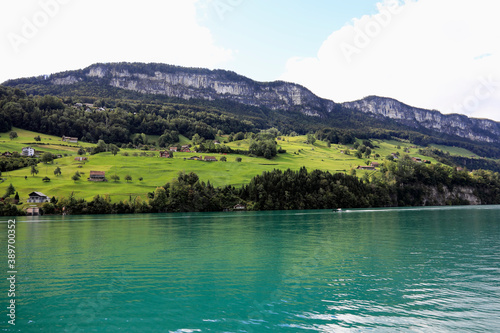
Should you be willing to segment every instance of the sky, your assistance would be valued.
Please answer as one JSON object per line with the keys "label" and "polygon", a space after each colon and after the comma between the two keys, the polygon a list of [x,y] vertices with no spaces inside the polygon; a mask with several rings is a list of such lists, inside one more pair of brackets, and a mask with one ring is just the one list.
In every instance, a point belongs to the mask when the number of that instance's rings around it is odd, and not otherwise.
{"label": "sky", "polygon": [[460,113],[472,117],[500,120],[500,22],[497,18],[497,0],[217,0],[98,0],[13,0],[0,2],[0,81],[84,68],[96,62],[159,62],[182,66],[231,70],[258,81],[282,80],[301,84],[317,95],[338,102],[352,101],[371,95],[390,97],[413,106],[437,110],[443,113]]}

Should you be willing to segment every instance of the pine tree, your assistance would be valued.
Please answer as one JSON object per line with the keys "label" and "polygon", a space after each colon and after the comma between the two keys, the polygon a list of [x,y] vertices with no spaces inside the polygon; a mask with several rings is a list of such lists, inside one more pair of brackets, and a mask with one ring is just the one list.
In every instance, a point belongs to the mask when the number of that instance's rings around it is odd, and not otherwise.
{"label": "pine tree", "polygon": [[4,195],[5,198],[9,197],[14,194],[16,193],[15,188],[12,184],[13,183],[11,183],[6,190],[6,193]]}

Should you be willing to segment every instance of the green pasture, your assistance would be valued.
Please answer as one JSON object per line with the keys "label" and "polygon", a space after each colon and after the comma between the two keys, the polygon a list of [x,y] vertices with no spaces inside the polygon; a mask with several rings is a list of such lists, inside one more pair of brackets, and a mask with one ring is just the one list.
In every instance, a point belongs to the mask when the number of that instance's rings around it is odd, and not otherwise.
{"label": "green pasture", "polygon": [[[238,186],[249,183],[252,178],[264,171],[293,169],[297,170],[303,166],[311,170],[318,169],[333,172],[348,172],[359,165],[366,165],[370,161],[383,162],[386,156],[398,151],[403,155],[404,149],[413,145],[407,142],[372,140],[375,146],[370,159],[359,159],[354,156],[354,149],[350,155],[341,153],[353,147],[332,144],[330,148],[323,141],[316,141],[314,145],[307,144],[305,136],[288,137],[283,135],[277,144],[287,153],[277,155],[274,159],[268,160],[263,158],[232,154],[225,155],[215,154],[175,153],[172,159],[158,157],[158,151],[148,151],[148,155],[154,154],[154,156],[140,156],[142,151],[131,149],[122,149],[115,157],[110,153],[102,153],[94,155],[86,155],[88,161],[81,162],[73,160],[77,155],[78,145],[64,143],[59,137],[40,134],[15,128],[19,137],[13,140],[9,139],[8,133],[0,133],[0,152],[9,151],[21,151],[22,147],[29,145],[37,149],[54,153],[71,155],[54,160],[51,164],[38,164],[39,173],[32,177],[29,167],[1,174],[4,180],[0,185],[0,196],[4,193],[7,186],[12,183],[21,197],[21,201],[25,202],[29,193],[33,191],[39,191],[49,196],[66,197],[72,193],[77,197],[89,200],[98,194],[110,196],[112,201],[125,200],[139,196],[144,198],[158,186],[162,186],[176,178],[179,172],[195,172],[203,182],[209,182],[215,186],[229,185]],[[86,181],[91,171],[105,171],[108,182],[96,182]],[[226,162],[211,162],[187,160],[194,155],[215,156],[219,161],[222,156],[228,158]],[[226,144],[235,149],[248,149],[249,140],[243,140]],[[429,159],[417,154],[418,148],[410,148],[409,155]],[[82,174],[80,180],[74,182],[71,178],[77,172]],[[179,144],[189,144],[189,140],[181,135]],[[60,167],[62,176],[54,176],[55,167]],[[34,144],[33,138],[38,135],[42,138],[41,142]],[[110,177],[115,174],[121,178],[116,183]],[[127,174],[133,178],[130,182],[124,181]],[[357,176],[363,176],[365,172],[357,170]],[[41,181],[46,176],[50,178],[50,182]],[[243,162],[236,162],[236,157],[241,157]],[[373,157],[377,152],[381,156],[377,159]],[[82,143],[83,146],[92,146],[92,144]],[[398,144],[402,149],[397,149]]]}
{"label": "green pasture", "polygon": [[466,149],[458,147],[452,147],[440,145],[432,144],[431,147],[446,151],[450,153],[450,155],[458,156],[462,156],[471,158],[472,157],[476,157],[476,155],[472,152]]}
{"label": "green pasture", "polygon": [[[12,131],[17,133],[18,137],[14,139],[10,139],[9,134],[11,132],[0,133],[0,152],[4,152],[7,151],[12,152],[16,151],[21,153],[23,147],[29,146],[38,151],[50,152],[54,154],[76,154],[76,153],[80,147],[90,147],[95,145],[88,143],[80,142],[77,144],[62,141],[61,137],[43,134],[38,133],[18,128],[13,128]],[[40,136],[41,141],[35,141],[35,136]]]}

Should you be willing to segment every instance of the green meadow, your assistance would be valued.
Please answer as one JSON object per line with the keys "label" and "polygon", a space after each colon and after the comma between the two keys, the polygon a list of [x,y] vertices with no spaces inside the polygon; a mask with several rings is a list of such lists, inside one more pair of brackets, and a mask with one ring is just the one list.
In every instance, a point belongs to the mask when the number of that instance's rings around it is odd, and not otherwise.
{"label": "green meadow", "polygon": [[451,155],[455,156],[474,157],[476,157],[476,154],[466,149],[458,147],[452,147],[440,145],[432,144],[431,147],[434,148],[441,150],[446,151]]}
{"label": "green meadow", "polygon": [[[146,156],[140,156],[144,151],[132,149],[122,149],[114,157],[110,152],[93,155],[87,154],[88,161],[75,161],[79,147],[93,147],[90,143],[71,144],[64,142],[58,137],[36,133],[15,128],[19,138],[10,140],[9,133],[0,133],[0,152],[11,151],[19,151],[28,145],[38,150],[64,155],[48,164],[38,163],[39,174],[32,176],[29,167],[1,174],[4,181],[0,185],[1,196],[9,184],[13,184],[24,203],[31,191],[39,191],[50,197],[67,197],[72,193],[77,197],[89,200],[96,195],[109,196],[112,201],[125,200],[139,196],[145,198],[148,192],[153,192],[158,186],[162,186],[176,178],[179,172],[195,172],[202,180],[216,186],[228,185],[239,186],[246,184],[256,175],[275,169],[289,169],[297,170],[304,166],[310,170],[318,169],[334,173],[341,172],[349,173],[351,169],[374,161],[383,162],[386,156],[398,152],[403,155],[405,149],[409,149],[409,155],[429,159],[417,154],[418,148],[411,148],[412,144],[399,141],[371,140],[376,147],[372,151],[372,159],[359,159],[354,156],[354,149],[350,155],[341,152],[349,150],[353,147],[332,144],[329,148],[325,142],[316,141],[314,145],[307,144],[305,136],[288,137],[283,135],[277,143],[286,153],[277,155],[274,159],[268,160],[263,158],[232,154],[225,155],[227,161],[207,162],[187,159],[193,156],[214,156],[219,160],[224,155],[216,154],[175,153],[173,158],[160,158],[158,151],[148,151]],[[86,181],[91,171],[105,171],[108,182],[96,182]],[[242,140],[226,144],[235,149],[248,149],[249,140]],[[77,172],[83,175],[76,182],[71,178]],[[180,137],[180,144],[186,144],[190,142],[186,137]],[[55,167],[61,168],[62,175],[54,176]],[[356,175],[361,177],[366,172],[373,173],[374,171],[357,171]],[[110,178],[113,174],[121,178],[115,182]],[[41,138],[40,143],[33,140],[38,134]],[[124,179],[127,174],[133,179],[128,182]],[[50,182],[41,181],[45,177],[50,177]],[[236,161],[236,157],[242,157],[241,163]],[[374,158],[375,154],[379,154],[380,158]]]}

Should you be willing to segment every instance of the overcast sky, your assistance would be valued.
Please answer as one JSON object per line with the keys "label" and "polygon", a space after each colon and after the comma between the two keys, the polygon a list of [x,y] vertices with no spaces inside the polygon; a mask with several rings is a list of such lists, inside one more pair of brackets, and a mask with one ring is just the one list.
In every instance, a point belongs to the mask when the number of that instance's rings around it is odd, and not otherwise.
{"label": "overcast sky", "polygon": [[358,99],[371,95],[391,97],[414,106],[438,110],[444,113],[462,113],[470,116],[500,120],[500,21],[497,17],[498,0],[415,0],[401,1],[351,0],[151,0],[134,1],[78,0],[12,0],[0,2],[0,45],[1,49],[0,82],[10,79],[83,68],[97,62],[159,62],[185,66],[229,69],[259,81],[285,80],[302,84],[319,96],[341,102]]}

